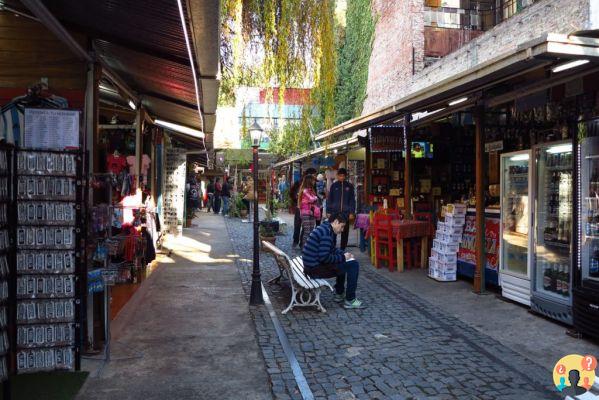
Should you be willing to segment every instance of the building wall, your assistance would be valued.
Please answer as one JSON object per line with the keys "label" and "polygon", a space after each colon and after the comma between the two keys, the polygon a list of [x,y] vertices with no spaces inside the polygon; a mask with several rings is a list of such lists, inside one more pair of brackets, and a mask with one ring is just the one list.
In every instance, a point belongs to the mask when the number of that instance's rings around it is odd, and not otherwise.
{"label": "building wall", "polygon": [[[416,74],[412,76],[411,47],[424,50],[424,41],[422,17],[422,8],[415,3],[422,4],[423,0],[402,0],[392,1],[374,0],[373,5],[377,13],[386,12],[380,18],[376,28],[373,52],[371,59],[366,101],[363,114],[371,112],[411,93],[427,87],[454,75],[506,53],[513,51],[522,43],[538,38],[546,33],[566,33],[599,27],[599,21],[595,21],[596,17],[591,18],[595,0],[544,0],[536,3],[468,43],[461,48],[422,70],[417,56]],[[407,29],[411,26],[415,28],[412,35]],[[423,39],[416,38],[419,34]]]}
{"label": "building wall", "polygon": [[373,0],[372,5],[376,23],[372,52],[369,65],[369,72],[367,88],[367,94],[364,105],[363,113],[368,113],[396,99],[399,93],[404,92],[409,85],[414,70],[418,71],[423,68],[424,52],[424,31],[423,10],[424,0]]}

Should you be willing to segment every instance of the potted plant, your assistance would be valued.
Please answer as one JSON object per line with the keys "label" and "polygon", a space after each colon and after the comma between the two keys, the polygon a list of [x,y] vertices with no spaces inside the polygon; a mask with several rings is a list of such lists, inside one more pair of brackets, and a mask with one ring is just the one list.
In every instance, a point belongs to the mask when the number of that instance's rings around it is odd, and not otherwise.
{"label": "potted plant", "polygon": [[277,231],[275,231],[271,225],[264,225],[263,226],[262,221],[259,229],[260,241],[261,249],[262,247],[262,242],[263,240],[271,243],[274,245],[276,240],[276,235]]}
{"label": "potted plant", "polygon": [[240,218],[244,219],[247,218],[248,214],[248,210],[245,204],[244,205],[243,199],[241,195],[239,195],[237,199],[237,202],[236,207]]}

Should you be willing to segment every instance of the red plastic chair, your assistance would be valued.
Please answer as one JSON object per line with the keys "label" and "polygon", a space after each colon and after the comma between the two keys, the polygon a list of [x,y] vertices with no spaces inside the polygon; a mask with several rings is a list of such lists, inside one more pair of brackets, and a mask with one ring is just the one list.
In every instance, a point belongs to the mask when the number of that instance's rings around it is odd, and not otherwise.
{"label": "red plastic chair", "polygon": [[375,213],[374,216],[372,231],[375,241],[375,268],[381,268],[380,261],[385,261],[389,270],[393,272],[396,268],[396,259],[395,255],[396,251],[396,241],[393,232],[392,221],[400,218],[397,212],[390,210],[383,210]]}

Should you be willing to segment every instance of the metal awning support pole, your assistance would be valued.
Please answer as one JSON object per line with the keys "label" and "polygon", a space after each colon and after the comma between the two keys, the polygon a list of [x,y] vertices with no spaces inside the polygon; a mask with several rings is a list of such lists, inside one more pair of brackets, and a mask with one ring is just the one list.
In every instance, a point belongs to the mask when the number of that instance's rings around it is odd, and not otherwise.
{"label": "metal awning support pole", "polygon": [[484,167],[484,159],[485,155],[484,148],[484,107],[481,104],[474,109],[476,158],[475,164],[476,174],[476,186],[475,190],[476,206],[476,236],[475,240],[476,262],[474,277],[474,292],[481,295],[485,289],[485,269],[486,265],[485,248],[485,209],[484,176],[485,172]]}
{"label": "metal awning support pole", "polygon": [[41,0],[22,0],[22,2],[40,21],[44,26],[52,32],[55,36],[69,47],[80,59],[89,63],[93,63],[93,59],[91,56],[70,34],[46,7]]}
{"label": "metal awning support pole", "polygon": [[404,200],[405,218],[409,220],[412,216],[412,208],[411,204],[412,198],[412,184],[411,180],[412,176],[411,169],[412,169],[411,160],[411,114],[404,115],[404,145],[405,149],[404,170]]}

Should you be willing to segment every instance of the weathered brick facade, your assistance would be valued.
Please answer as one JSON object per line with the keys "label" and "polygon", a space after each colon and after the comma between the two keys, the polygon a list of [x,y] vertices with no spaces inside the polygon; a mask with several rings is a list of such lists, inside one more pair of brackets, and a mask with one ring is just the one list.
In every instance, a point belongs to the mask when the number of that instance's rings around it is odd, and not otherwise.
{"label": "weathered brick facade", "polygon": [[[527,8],[520,13],[505,21],[427,68],[422,69],[424,56],[423,0],[398,0],[392,1],[374,0],[373,8],[378,17],[370,65],[366,99],[363,113],[366,114],[397,100],[408,94],[421,89],[501,55],[513,51],[518,45],[541,36],[546,33],[570,33],[575,31],[599,28],[599,0],[542,0]],[[411,57],[413,46],[415,57]]]}

